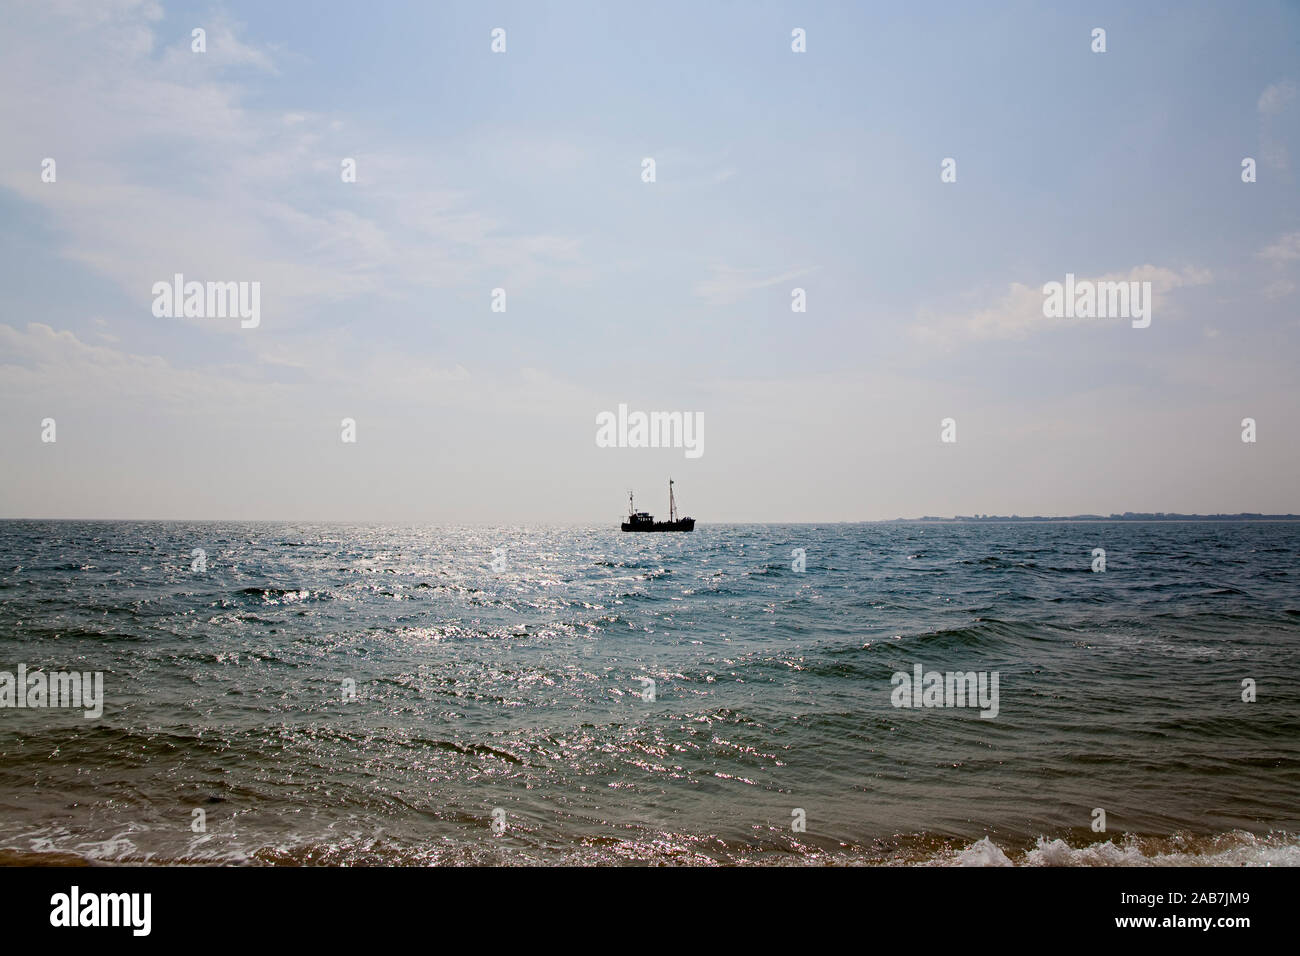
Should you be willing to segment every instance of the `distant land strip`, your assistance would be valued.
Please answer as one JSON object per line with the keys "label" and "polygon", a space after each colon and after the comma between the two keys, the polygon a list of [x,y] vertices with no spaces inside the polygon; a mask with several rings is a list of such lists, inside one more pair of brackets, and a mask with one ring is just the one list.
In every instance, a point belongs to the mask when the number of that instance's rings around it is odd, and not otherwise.
{"label": "distant land strip", "polygon": [[1217,514],[1148,513],[1125,512],[1107,515],[1083,514],[1064,516],[976,515],[960,515],[952,517],[925,516],[918,518],[897,518],[888,520],[896,522],[942,522],[949,523],[992,522],[1050,522],[1073,521],[1300,521],[1300,514],[1271,514],[1251,513]]}

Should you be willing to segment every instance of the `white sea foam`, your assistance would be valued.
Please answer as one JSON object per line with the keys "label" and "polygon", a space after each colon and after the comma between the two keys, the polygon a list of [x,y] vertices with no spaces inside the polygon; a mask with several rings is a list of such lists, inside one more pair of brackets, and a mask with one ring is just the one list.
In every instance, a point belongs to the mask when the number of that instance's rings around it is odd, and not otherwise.
{"label": "white sea foam", "polygon": [[987,836],[959,850],[946,849],[919,863],[934,866],[1300,866],[1300,836],[1289,834],[1258,836],[1240,830],[1211,837],[1190,837],[1178,835],[1168,838],[1153,839],[1123,838],[1074,847],[1062,840],[1039,837],[1034,848],[1027,851],[1003,850]]}

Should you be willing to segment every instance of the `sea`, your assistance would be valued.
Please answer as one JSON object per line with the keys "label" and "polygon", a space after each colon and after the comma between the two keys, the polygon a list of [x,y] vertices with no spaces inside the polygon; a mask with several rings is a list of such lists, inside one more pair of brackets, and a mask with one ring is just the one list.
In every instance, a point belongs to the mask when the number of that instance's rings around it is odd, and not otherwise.
{"label": "sea", "polygon": [[[13,674],[0,716],[0,864],[480,865],[1300,865],[1300,523],[1191,521],[699,525],[692,534],[623,534],[614,527],[414,527],[347,524],[0,521],[0,681]],[[19,665],[27,672],[102,674],[102,711],[16,703]],[[996,709],[948,692],[946,674],[982,675]]]}

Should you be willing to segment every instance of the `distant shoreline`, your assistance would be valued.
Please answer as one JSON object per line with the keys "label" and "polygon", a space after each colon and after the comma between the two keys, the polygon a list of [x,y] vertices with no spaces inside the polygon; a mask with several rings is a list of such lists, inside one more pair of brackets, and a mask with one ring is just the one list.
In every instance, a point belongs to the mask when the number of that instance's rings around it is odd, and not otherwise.
{"label": "distant shoreline", "polygon": [[1087,514],[1064,516],[979,515],[946,517],[926,516],[915,518],[888,519],[895,522],[974,523],[1039,522],[1108,522],[1125,521],[1144,522],[1167,521],[1218,521],[1233,522],[1256,521],[1300,521],[1300,514],[1263,514],[1253,513],[1219,514],[1142,513],[1126,512],[1122,514],[1099,515]]}

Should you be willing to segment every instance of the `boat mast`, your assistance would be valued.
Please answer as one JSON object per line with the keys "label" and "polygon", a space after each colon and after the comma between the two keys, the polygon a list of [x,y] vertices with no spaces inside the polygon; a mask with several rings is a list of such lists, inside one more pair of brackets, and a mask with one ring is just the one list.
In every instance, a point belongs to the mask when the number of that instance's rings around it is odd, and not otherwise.
{"label": "boat mast", "polygon": [[635,514],[635,511],[633,501],[633,493],[630,489],[629,494],[629,515]]}
{"label": "boat mast", "polygon": [[670,477],[670,522],[676,522],[675,503],[673,492],[673,481]]}

